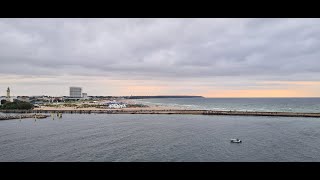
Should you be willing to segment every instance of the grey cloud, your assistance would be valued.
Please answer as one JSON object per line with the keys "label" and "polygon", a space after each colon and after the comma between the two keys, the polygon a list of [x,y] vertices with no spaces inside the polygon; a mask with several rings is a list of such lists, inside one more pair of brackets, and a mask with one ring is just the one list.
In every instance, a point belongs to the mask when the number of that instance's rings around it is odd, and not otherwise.
{"label": "grey cloud", "polygon": [[315,19],[0,19],[0,59],[1,65],[0,70],[2,74],[39,75],[95,75],[116,77],[118,76],[143,79],[154,78],[196,78],[232,76],[254,77],[266,80],[287,78],[292,80],[299,79],[298,75],[308,74],[308,77],[320,77],[320,66],[318,50],[320,46],[320,19]]}

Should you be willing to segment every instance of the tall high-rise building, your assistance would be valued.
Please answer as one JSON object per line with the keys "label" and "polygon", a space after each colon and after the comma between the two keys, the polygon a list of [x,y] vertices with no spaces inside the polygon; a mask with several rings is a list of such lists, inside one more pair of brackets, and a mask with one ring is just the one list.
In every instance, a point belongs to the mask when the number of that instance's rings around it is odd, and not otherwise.
{"label": "tall high-rise building", "polygon": [[82,88],[80,87],[70,87],[70,97],[73,98],[81,98],[82,96]]}

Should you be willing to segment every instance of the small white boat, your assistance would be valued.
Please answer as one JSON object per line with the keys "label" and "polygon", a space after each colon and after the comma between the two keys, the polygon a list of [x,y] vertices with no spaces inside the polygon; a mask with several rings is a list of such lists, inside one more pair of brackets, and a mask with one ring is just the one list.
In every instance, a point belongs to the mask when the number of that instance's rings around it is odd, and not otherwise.
{"label": "small white boat", "polygon": [[239,139],[231,139],[231,141],[230,139],[231,143],[239,143],[243,142]]}

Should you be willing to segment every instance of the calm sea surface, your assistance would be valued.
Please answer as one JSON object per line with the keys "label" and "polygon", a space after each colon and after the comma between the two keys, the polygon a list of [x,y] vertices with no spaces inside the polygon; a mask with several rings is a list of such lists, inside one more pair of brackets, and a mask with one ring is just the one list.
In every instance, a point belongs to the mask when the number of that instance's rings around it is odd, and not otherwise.
{"label": "calm sea surface", "polygon": [[138,102],[145,103],[143,104],[162,105],[179,106],[188,109],[193,109],[228,110],[255,111],[275,111],[298,112],[315,112],[320,113],[320,98],[162,98],[164,99],[159,98],[157,99],[149,99],[135,100]]}
{"label": "calm sea surface", "polygon": [[[37,120],[31,119],[0,121],[0,161],[126,161],[187,161],[191,162],[206,161],[225,161],[229,162],[240,161],[320,161],[320,118],[268,117],[217,116],[191,115],[145,115],[131,114],[127,115],[121,114],[64,114],[62,119],[50,118]],[[244,142],[240,144],[233,144],[229,142],[230,138],[240,138]]]}

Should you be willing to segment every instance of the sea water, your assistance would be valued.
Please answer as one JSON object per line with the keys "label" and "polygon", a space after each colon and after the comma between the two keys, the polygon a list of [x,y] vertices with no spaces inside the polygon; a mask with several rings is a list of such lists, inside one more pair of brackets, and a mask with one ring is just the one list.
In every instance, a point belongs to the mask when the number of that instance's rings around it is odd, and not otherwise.
{"label": "sea water", "polygon": [[140,103],[152,105],[162,105],[174,107],[179,107],[187,109],[192,109],[215,110],[228,110],[251,111],[256,111],[295,112],[309,112],[320,113],[320,98],[159,98],[155,99],[144,99],[134,100]]}
{"label": "sea water", "polygon": [[[144,162],[202,162],[206,161],[221,162],[235,162],[239,161],[252,162],[261,161],[266,162],[291,161],[320,161],[320,118],[280,117],[220,116],[192,115],[122,114],[64,114],[62,119],[50,118],[36,120],[30,119],[0,121],[0,161],[84,161],[129,162],[133,161]],[[230,143],[230,138],[240,138],[243,142],[238,144]]]}

